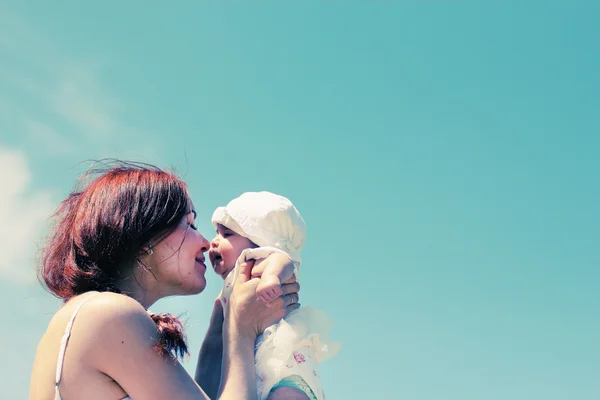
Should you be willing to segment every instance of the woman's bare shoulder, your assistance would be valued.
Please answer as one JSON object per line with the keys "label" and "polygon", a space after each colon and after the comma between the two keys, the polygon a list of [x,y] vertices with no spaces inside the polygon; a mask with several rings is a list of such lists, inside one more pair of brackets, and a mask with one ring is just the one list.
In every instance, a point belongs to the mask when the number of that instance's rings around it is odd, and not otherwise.
{"label": "woman's bare shoulder", "polygon": [[141,304],[137,301],[128,296],[115,293],[106,292],[96,295],[84,304],[80,313],[77,317],[83,323],[79,324],[96,328],[98,333],[106,331],[113,331],[116,329],[122,329],[133,326],[141,325],[155,329],[155,325],[150,316]]}
{"label": "woman's bare shoulder", "polygon": [[108,292],[90,292],[78,295],[70,299],[58,310],[53,318],[58,320],[69,319],[80,305],[81,307],[76,317],[78,320],[84,315],[93,312],[97,318],[117,318],[124,313],[139,312],[144,313],[145,311],[143,307],[139,302],[128,296],[116,293]]}
{"label": "woman's bare shoulder", "polygon": [[86,308],[90,311],[97,313],[99,318],[105,317],[110,318],[118,318],[125,314],[129,315],[132,313],[136,314],[140,313],[144,315],[148,316],[147,312],[139,302],[128,296],[121,294],[109,292],[104,292],[96,295],[87,302]]}
{"label": "woman's bare shoulder", "polygon": [[[151,319],[141,304],[133,299],[126,296],[113,293],[102,293],[98,294],[86,293],[81,295],[73,297],[58,310],[50,322],[46,331],[40,341],[37,349],[32,372],[31,393],[36,393],[34,397],[44,397],[47,386],[52,388],[61,346],[61,340],[68,329],[68,324],[78,307],[81,306],[75,317],[66,346],[67,350],[64,366],[68,380],[69,373],[74,370],[84,371],[99,370],[99,365],[107,355],[121,349],[121,342],[117,336],[121,332],[130,332],[137,328],[139,332],[146,332],[148,336],[152,336],[156,328]],[[80,368],[84,365],[91,368]]]}

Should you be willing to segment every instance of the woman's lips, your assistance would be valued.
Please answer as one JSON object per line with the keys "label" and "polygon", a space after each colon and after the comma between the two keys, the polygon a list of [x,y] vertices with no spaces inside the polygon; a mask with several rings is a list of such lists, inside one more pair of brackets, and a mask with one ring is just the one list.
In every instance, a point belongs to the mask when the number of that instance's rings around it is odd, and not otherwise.
{"label": "woman's lips", "polygon": [[196,258],[195,261],[199,264],[203,266],[206,271],[206,268],[205,259],[203,258]]}

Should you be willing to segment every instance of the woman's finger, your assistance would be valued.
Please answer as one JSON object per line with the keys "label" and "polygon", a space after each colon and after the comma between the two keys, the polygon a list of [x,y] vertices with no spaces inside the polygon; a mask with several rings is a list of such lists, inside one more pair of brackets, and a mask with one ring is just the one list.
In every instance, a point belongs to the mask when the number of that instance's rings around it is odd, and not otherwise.
{"label": "woman's finger", "polygon": [[264,270],[266,264],[264,259],[255,262],[251,272],[251,277],[254,278],[259,278],[261,277]]}
{"label": "woman's finger", "polygon": [[284,296],[284,306],[287,307],[293,304],[297,304],[299,300],[299,297],[297,293],[293,293]]}
{"label": "woman's finger", "polygon": [[284,295],[295,293],[298,293],[300,289],[300,286],[298,282],[293,282],[295,283],[286,284],[282,285],[282,291]]}
{"label": "woman's finger", "polygon": [[288,313],[292,311],[300,308],[300,303],[294,303],[286,307]]}

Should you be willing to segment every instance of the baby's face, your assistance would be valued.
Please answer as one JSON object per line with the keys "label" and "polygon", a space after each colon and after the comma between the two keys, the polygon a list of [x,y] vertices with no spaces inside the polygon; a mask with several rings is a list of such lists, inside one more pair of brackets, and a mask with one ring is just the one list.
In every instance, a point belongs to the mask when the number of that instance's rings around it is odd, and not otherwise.
{"label": "baby's face", "polygon": [[209,253],[209,257],[213,268],[218,275],[225,279],[230,272],[234,269],[236,262],[242,251],[248,248],[255,247],[249,239],[238,234],[223,225],[218,224],[215,238],[211,242]]}

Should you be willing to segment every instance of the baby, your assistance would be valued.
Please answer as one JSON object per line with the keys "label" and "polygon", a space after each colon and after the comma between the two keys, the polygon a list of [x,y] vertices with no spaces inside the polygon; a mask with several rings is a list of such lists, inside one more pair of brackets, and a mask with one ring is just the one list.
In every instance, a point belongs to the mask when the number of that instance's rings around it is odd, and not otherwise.
{"label": "baby", "polygon": [[[282,295],[281,284],[293,276],[298,280],[298,271],[301,264],[300,252],[305,244],[306,224],[298,211],[287,198],[268,192],[248,192],[233,200],[225,207],[217,207],[211,219],[217,233],[211,244],[209,255],[214,271],[226,281],[220,296],[224,312],[228,313],[228,300],[232,292],[237,270],[240,263],[250,260],[261,260],[276,252],[284,254],[293,262],[285,266],[268,265],[263,272],[257,290],[258,298],[266,304]],[[332,326],[331,320],[324,312],[310,307],[302,307],[289,313],[282,321],[268,328],[257,340],[255,351],[255,360],[257,377],[258,399],[265,400],[273,389],[284,386],[292,387],[304,392],[309,400],[321,400],[325,398],[317,368],[321,361],[338,353],[340,345],[329,340],[328,334]]]}

